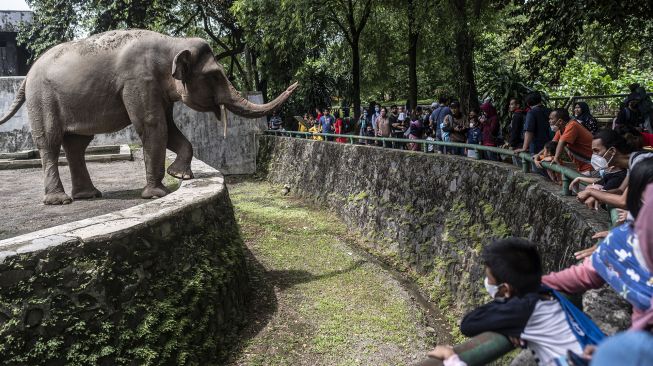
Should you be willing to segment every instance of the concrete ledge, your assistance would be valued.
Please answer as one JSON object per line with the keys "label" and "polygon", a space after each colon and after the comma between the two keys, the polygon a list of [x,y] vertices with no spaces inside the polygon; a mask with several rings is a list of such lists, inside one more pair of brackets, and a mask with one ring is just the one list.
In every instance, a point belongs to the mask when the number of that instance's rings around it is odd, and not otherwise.
{"label": "concrete ledge", "polygon": [[0,241],[0,359],[9,364],[69,364],[71,358],[89,360],[88,364],[112,365],[125,363],[146,364],[153,359],[162,364],[178,364],[182,354],[186,364],[220,364],[234,339],[230,335],[244,323],[249,284],[244,249],[222,174],[195,158],[191,163],[196,179],[182,181],[179,188],[167,196],[126,209],[57,226]]}
{"label": "concrete ledge", "polygon": [[[87,162],[107,162],[125,160],[132,160],[133,156],[128,145],[125,144],[121,145],[95,146],[87,148],[85,157]],[[0,153],[0,170],[5,169],[20,169],[41,167],[42,164],[38,150],[29,150],[13,153]],[[69,164],[65,156],[65,152],[60,153],[59,165],[64,166]]]}

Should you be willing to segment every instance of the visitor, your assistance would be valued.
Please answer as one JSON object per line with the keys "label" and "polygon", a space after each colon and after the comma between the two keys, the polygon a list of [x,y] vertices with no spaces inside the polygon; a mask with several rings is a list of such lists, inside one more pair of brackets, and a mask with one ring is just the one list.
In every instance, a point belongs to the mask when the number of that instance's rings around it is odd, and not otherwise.
{"label": "visitor", "polygon": [[644,121],[640,113],[638,108],[638,104],[641,98],[639,94],[635,92],[631,92],[625,101],[625,107],[621,109],[614,121],[613,128],[616,128],[620,126],[627,125],[640,129],[641,129]]}
{"label": "visitor", "polygon": [[[382,107],[380,110],[380,116],[376,119],[377,127],[377,137],[384,137],[386,138],[391,136],[391,130],[390,121],[388,116],[388,112],[386,107]],[[383,141],[378,144],[384,147],[388,147],[386,142]]]}
{"label": "visitor", "polygon": [[302,132],[307,133],[311,125],[310,122],[310,117],[309,113],[305,113],[302,118],[297,120],[298,122],[298,132]]}
{"label": "visitor", "polygon": [[[339,118],[337,118],[335,123],[334,126],[334,130],[335,134],[344,134],[344,124],[343,120],[340,116]],[[341,143],[345,143],[347,142],[347,138],[345,137],[336,137],[336,142]]]}
{"label": "visitor", "polygon": [[[435,130],[435,137],[436,141],[445,141],[443,134],[442,127],[444,119],[447,115],[451,114],[451,110],[448,106],[446,97],[440,97],[438,107],[432,112],[430,117],[429,117],[432,128]],[[446,152],[446,148],[441,145],[438,149],[439,152]]]}
{"label": "visitor", "polygon": [[[545,144],[544,150],[540,154],[533,156],[533,160],[537,167],[541,169],[542,167],[541,162],[547,162],[551,163],[554,159],[558,143],[557,141],[550,141]],[[554,182],[558,184],[561,183],[561,177],[559,173],[547,169],[546,171],[549,178]]]}
{"label": "visitor", "polygon": [[377,103],[374,107],[374,112],[371,117],[371,124],[374,131],[374,135],[377,136],[378,134],[378,129],[377,120],[379,117],[381,113],[381,106]]}
{"label": "visitor", "polygon": [[610,234],[598,244],[595,251],[580,264],[542,277],[542,282],[551,288],[571,294],[581,293],[587,290],[599,288],[606,283],[627,300],[633,306],[631,330],[653,330],[653,277],[651,273],[653,269],[653,213],[653,159],[646,159],[635,164],[630,172],[627,197],[627,208],[633,219],[610,230]]}
{"label": "visitor", "polygon": [[[521,109],[521,101],[516,98],[511,98],[509,105],[509,112],[511,113],[510,132],[509,147],[513,150],[521,148],[523,146],[525,111]],[[521,158],[514,156],[512,158],[514,165],[521,166],[522,164]]]}
{"label": "visitor", "polygon": [[278,111],[274,110],[276,111],[273,111],[272,116],[269,122],[269,129],[277,131],[283,131],[283,122],[280,116]]}
{"label": "visitor", "polygon": [[592,143],[592,156],[591,161],[593,168],[598,174],[599,178],[585,177],[579,177],[574,179],[570,184],[570,188],[574,191],[579,192],[583,190],[580,186],[580,183],[590,184],[584,189],[595,189],[601,191],[621,194],[625,188],[619,189],[626,178],[630,154],[635,150],[628,144],[626,139],[614,130],[608,129],[602,129],[594,137]]}
{"label": "visitor", "polygon": [[552,163],[561,165],[560,161],[562,152],[565,151],[572,161],[576,166],[578,172],[584,175],[589,175],[592,170],[591,160],[592,152],[592,134],[578,122],[570,118],[567,109],[559,108],[552,111],[549,115],[549,122],[551,130],[555,132],[553,140],[558,142],[554,157]]}
{"label": "visitor", "polygon": [[[410,115],[410,123],[409,127],[406,132],[408,135],[407,137],[412,140],[422,139],[424,127],[420,118],[421,114],[417,111],[413,111]],[[408,144],[408,149],[414,151],[420,151],[420,144],[414,142]]]}
{"label": "visitor", "polygon": [[653,133],[653,102],[648,94],[644,88],[637,83],[632,84],[628,88],[633,92],[639,94],[639,101],[637,104],[637,108],[642,119],[642,132]]}
{"label": "visitor", "polygon": [[[398,120],[399,114],[397,105],[393,105],[391,108],[391,114],[390,121],[392,132],[392,137],[397,138],[403,138],[403,124]],[[393,148],[401,149],[402,144],[398,142],[393,142],[392,144]]]}
{"label": "visitor", "polygon": [[[625,143],[625,139],[621,135],[622,141],[620,142],[614,135],[616,131],[606,129],[601,131],[596,137],[601,139],[603,144],[607,144],[607,148],[601,155],[601,151],[596,151],[598,156],[593,155],[593,159],[600,169],[613,166],[630,169],[642,160],[653,158],[653,152],[639,151],[633,151],[633,147]],[[577,199],[588,207],[598,210],[600,204],[606,204],[617,208],[626,209],[626,204],[627,188],[629,181],[628,174],[619,188],[607,191],[605,190],[585,190],[578,193]],[[612,142],[616,145],[608,147]],[[621,144],[622,148],[616,148]],[[612,134],[607,131],[613,131]]]}
{"label": "visitor", "polygon": [[[485,332],[496,332],[508,338],[513,342],[533,351],[538,364],[546,365],[571,351],[579,355],[586,344],[594,344],[603,338],[602,334],[589,318],[576,309],[559,293],[541,286],[542,267],[540,255],[535,244],[522,238],[508,238],[496,241],[483,247],[481,256],[485,269],[484,287],[491,297],[492,301],[473,310],[463,318],[459,329],[465,336],[472,337]],[[442,348],[437,348],[430,352],[428,356],[442,358]],[[444,357],[456,357],[450,353]],[[583,324],[579,330],[577,324]]]}
{"label": "visitor", "polygon": [[[459,102],[454,100],[450,105],[451,114],[447,115],[445,118],[443,126],[443,131],[445,131],[445,127],[449,134],[449,142],[465,143],[467,138],[467,131],[468,127]],[[449,148],[452,153],[456,155],[464,155],[464,148],[460,147],[452,147],[454,148]]]}
{"label": "visitor", "polygon": [[[436,141],[435,137],[435,133],[434,129],[430,128],[429,127],[426,131],[426,139],[424,140],[431,141]],[[430,153],[434,153],[435,151],[436,146],[433,144],[427,144],[427,152]]]}
{"label": "visitor", "polygon": [[[497,147],[497,139],[499,128],[498,116],[496,110],[488,100],[480,106],[482,113],[479,119],[482,132],[482,139],[481,144],[485,146]],[[498,161],[498,156],[494,152],[486,151],[484,153],[487,160]]]}
{"label": "visitor", "polygon": [[[308,132],[313,133],[311,134],[318,134],[322,132],[322,128],[320,123],[316,120],[312,122],[314,123],[313,124],[311,128],[310,127]],[[318,141],[322,141],[323,139],[323,137],[318,135],[313,135],[312,138],[314,140]]]}
{"label": "visitor", "polygon": [[[333,133],[334,127],[335,119],[333,115],[331,115],[331,111],[330,108],[325,108],[322,116],[320,120],[320,123],[322,127],[322,133],[329,134]],[[327,136],[325,141],[333,141],[333,137],[331,136]]]}
{"label": "visitor", "polygon": [[[468,115],[469,124],[469,128],[467,132],[467,144],[476,145],[481,144],[482,136],[482,131],[480,126],[479,117],[479,109],[473,108]],[[477,158],[480,151],[473,149],[467,149],[467,156],[473,158]]]}
{"label": "visitor", "polygon": [[[522,147],[513,151],[517,153],[526,151],[533,155],[540,153],[543,148],[545,143],[551,140],[552,135],[548,118],[549,114],[547,109],[542,105],[542,95],[538,92],[531,92],[526,97],[526,103],[529,108],[524,121],[524,141]],[[543,174],[542,170],[538,168],[533,164],[532,167],[533,171]]]}
{"label": "visitor", "polygon": [[594,118],[590,112],[589,105],[585,102],[576,102],[573,111],[575,120],[577,121],[591,133],[593,134],[598,132],[599,128],[598,121]]}
{"label": "visitor", "polygon": [[[368,114],[367,110],[364,109],[359,118],[358,125],[359,132],[359,136],[368,136],[367,127],[371,125],[371,124],[368,120]],[[367,144],[369,140],[361,139],[360,139],[359,143],[362,144]]]}

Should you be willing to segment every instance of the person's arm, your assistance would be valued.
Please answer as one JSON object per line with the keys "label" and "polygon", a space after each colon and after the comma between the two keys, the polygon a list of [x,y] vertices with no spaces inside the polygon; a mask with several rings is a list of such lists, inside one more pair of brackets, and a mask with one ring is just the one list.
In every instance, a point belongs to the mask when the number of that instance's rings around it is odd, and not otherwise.
{"label": "person's arm", "polygon": [[590,289],[600,288],[605,282],[601,277],[594,269],[591,263],[591,258],[587,257],[581,264],[572,266],[558,272],[553,272],[542,277],[542,282],[543,284],[556,290],[571,294],[580,293]]}
{"label": "person's arm", "polygon": [[617,208],[627,209],[626,204],[627,189],[621,194],[617,194],[591,189],[589,190],[585,190],[579,193],[577,197],[581,202],[585,203],[586,200],[591,197],[600,202]]}
{"label": "person's arm", "polygon": [[529,147],[534,137],[534,133],[527,130],[524,134],[524,140],[522,148],[513,150],[517,153],[527,151],[529,151]]}
{"label": "person's arm", "polygon": [[479,307],[465,315],[461,322],[460,329],[463,334],[468,337],[472,337],[484,332],[489,331],[496,332],[508,337],[519,337],[529,319],[536,301],[530,301],[526,298],[513,298],[503,302],[500,300],[495,300]]}
{"label": "person's arm", "polygon": [[559,159],[559,158],[563,151],[565,146],[566,146],[567,142],[563,140],[559,140],[556,148],[555,155],[552,160],[552,163],[560,164]]}

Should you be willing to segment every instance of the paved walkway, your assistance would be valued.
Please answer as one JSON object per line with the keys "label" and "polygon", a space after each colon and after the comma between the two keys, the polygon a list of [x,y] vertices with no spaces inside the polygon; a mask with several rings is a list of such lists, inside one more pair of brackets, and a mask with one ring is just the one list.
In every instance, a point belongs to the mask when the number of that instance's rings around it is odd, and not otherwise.
{"label": "paved walkway", "polygon": [[408,365],[422,359],[435,341],[434,329],[427,327],[422,311],[415,303],[410,294],[388,273],[372,261],[352,250],[353,238],[348,235],[343,223],[332,214],[307,203],[281,194],[282,187],[252,181],[227,185],[246,244],[251,252],[256,302],[249,328],[245,331],[244,348],[238,351],[230,365]]}

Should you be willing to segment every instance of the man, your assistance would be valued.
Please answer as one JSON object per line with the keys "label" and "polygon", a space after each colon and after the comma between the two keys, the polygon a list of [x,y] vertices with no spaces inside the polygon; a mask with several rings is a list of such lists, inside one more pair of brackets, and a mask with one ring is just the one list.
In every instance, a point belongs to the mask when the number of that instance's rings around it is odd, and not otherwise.
{"label": "man", "polygon": [[[564,149],[570,157],[580,174],[589,175],[592,170],[591,160],[592,152],[592,143],[593,137],[591,133],[578,122],[570,118],[568,111],[562,108],[559,108],[552,111],[549,116],[549,122],[551,130],[555,131],[554,141],[558,142],[552,163],[560,164],[560,157]],[[537,163],[538,167],[542,167],[540,163]]]}
{"label": "man", "polygon": [[[442,131],[441,127],[445,117],[452,113],[448,105],[448,101],[446,97],[439,97],[439,106],[431,113],[430,119],[431,125],[434,130],[436,134],[436,141],[443,141],[442,136]],[[444,152],[444,148],[442,146],[438,147],[439,152]]]}
{"label": "man", "polygon": [[[523,110],[521,110],[521,102],[516,98],[511,98],[509,106],[509,112],[512,114],[510,126],[510,137],[509,144],[511,149],[513,150],[521,148],[523,146],[524,134],[524,126],[525,114]],[[513,163],[518,166],[522,165],[521,159],[516,156],[513,156]]]}
{"label": "man", "polygon": [[[545,144],[551,140],[551,131],[548,119],[549,113],[542,103],[542,98],[540,93],[535,91],[528,94],[526,98],[526,102],[530,109],[526,115],[524,126],[524,141],[522,147],[514,150],[515,153],[527,151],[532,155],[537,154],[543,150]],[[533,170],[542,174],[546,174],[534,164]]]}
{"label": "man", "polygon": [[371,121],[372,127],[374,131],[374,135],[376,136],[378,132],[377,120],[380,115],[381,110],[381,106],[378,104],[376,104],[374,108],[374,113],[371,117]]}
{"label": "man", "polygon": [[[333,133],[333,126],[335,122],[335,118],[329,113],[331,112],[329,108],[325,108],[324,111],[323,115],[320,120],[320,123],[322,127],[322,132],[325,133]],[[333,141],[333,136],[329,136],[325,139],[328,141]]]}
{"label": "man", "polygon": [[[398,119],[399,115],[398,113],[398,109],[397,105],[392,105],[390,109],[389,121],[392,131],[392,137],[397,138],[403,138],[403,132],[401,132],[401,124]],[[400,148],[399,143],[392,142],[393,148]]]}
{"label": "man", "polygon": [[283,122],[280,116],[278,111],[274,111],[271,118],[269,122],[269,128],[272,130],[282,130],[282,126]]}
{"label": "man", "polygon": [[615,119],[615,128],[620,126],[627,125],[637,128],[641,128],[644,123],[644,119],[641,114],[638,107],[641,97],[638,93],[632,91],[626,99],[626,107],[621,110]]}

